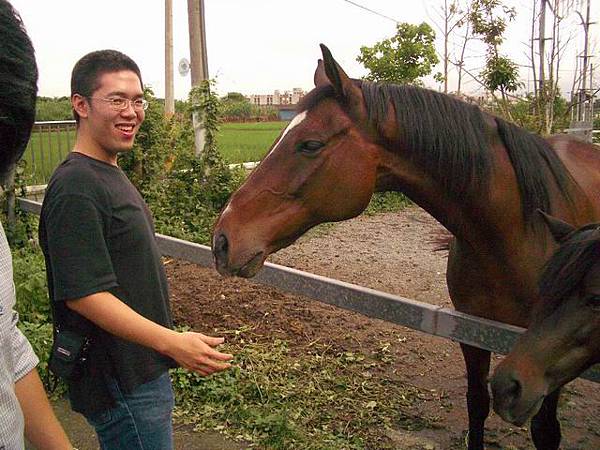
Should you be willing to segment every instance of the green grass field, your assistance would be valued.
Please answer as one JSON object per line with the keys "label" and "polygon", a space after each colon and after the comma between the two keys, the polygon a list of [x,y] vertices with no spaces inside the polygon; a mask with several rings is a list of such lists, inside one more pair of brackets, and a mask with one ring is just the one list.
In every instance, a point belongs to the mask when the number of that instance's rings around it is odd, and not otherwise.
{"label": "green grass field", "polygon": [[[251,123],[227,123],[221,125],[217,140],[218,146],[225,160],[229,163],[237,163],[261,160],[282,130],[288,122],[253,122]],[[49,132],[34,131],[23,159],[26,163],[25,168],[25,174],[28,178],[26,184],[46,184],[55,167],[66,157],[75,140],[75,131]]]}
{"label": "green grass field", "polygon": [[259,161],[268,151],[275,140],[283,129],[287,124],[287,122],[253,122],[251,123],[229,123],[221,125],[217,140],[218,146],[225,160],[230,163],[238,163],[252,161]]}
{"label": "green grass field", "polygon": [[41,131],[34,130],[27,148],[23,157],[25,164],[24,168],[27,179],[27,184],[45,184],[56,167],[65,157],[71,149],[75,139],[75,130],[55,132]]}

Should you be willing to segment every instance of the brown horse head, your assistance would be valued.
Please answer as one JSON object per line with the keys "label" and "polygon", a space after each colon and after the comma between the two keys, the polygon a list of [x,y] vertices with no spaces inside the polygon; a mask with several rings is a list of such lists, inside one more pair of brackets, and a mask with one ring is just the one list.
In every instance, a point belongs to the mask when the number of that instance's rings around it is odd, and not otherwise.
{"label": "brown horse head", "polygon": [[298,107],[299,112],[275,142],[267,155],[242,186],[231,198],[216,224],[213,241],[213,249],[217,270],[224,275],[253,276],[260,268],[268,255],[292,243],[307,230],[321,222],[345,220],[360,214],[367,206],[375,188],[379,146],[370,139],[370,130],[356,126],[366,114],[358,81],[350,79],[338,65],[327,48],[322,45],[323,59],[319,61],[314,77],[315,88]]}
{"label": "brown horse head", "polygon": [[540,281],[540,290],[542,301],[534,315],[534,321],[528,330],[520,339],[507,357],[497,368],[491,380],[495,411],[507,421],[520,425],[537,412],[545,397],[578,376],[593,364],[600,362],[600,224],[588,225],[576,230],[568,224],[545,214],[544,218],[560,246],[549,261]]}
{"label": "brown horse head", "polygon": [[[230,200],[216,223],[213,238],[213,252],[217,270],[224,275],[254,276],[268,255],[290,244],[310,228],[322,222],[343,220],[356,216],[365,209],[374,191],[401,191],[432,214],[458,238],[464,238],[474,245],[487,246],[490,241],[518,242],[523,236],[516,236],[531,220],[536,208],[552,211],[550,186],[556,185],[557,192],[569,194],[571,180],[561,161],[546,141],[498,118],[483,112],[478,107],[437,92],[414,86],[351,80],[333,58],[328,49],[322,45],[323,60],[319,61],[314,77],[315,87],[298,105],[298,114],[281,134],[264,159]],[[490,230],[496,230],[496,235],[490,238]],[[487,247],[481,254],[489,254]]]}

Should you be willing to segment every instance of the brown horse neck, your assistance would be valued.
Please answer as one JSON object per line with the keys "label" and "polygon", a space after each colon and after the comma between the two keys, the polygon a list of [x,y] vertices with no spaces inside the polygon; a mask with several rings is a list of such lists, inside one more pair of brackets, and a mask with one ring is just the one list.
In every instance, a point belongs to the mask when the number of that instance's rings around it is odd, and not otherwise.
{"label": "brown horse neck", "polygon": [[494,169],[489,181],[488,195],[484,192],[477,192],[477,195],[459,196],[448,192],[444,185],[405,154],[394,149],[382,151],[377,177],[376,191],[400,191],[428,212],[450,231],[454,236],[480,248],[496,245],[505,240],[522,240],[528,232],[522,218],[519,193],[510,160],[498,150],[500,157],[496,157]]}

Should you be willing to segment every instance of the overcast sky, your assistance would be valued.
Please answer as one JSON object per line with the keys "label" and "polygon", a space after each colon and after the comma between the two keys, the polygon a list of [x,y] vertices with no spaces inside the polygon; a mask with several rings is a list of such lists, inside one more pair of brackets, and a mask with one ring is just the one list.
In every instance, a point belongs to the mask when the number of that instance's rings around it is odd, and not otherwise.
{"label": "overcast sky", "polygon": [[[310,90],[317,60],[320,56],[319,43],[325,43],[349,75],[358,78],[366,74],[366,70],[356,60],[362,45],[370,46],[395,34],[395,21],[415,23],[441,21],[437,12],[444,0],[352,0],[205,0],[209,77],[217,79],[217,91],[222,94],[232,91],[248,94],[288,90],[297,87]],[[131,56],[140,66],[145,83],[151,86],[159,97],[164,97],[164,0],[10,0],[21,15],[35,47],[40,73],[39,94],[43,96],[69,95],[70,72],[76,61],[87,52],[104,48],[114,48]],[[186,0],[173,0],[175,94],[177,98],[186,99],[190,86],[190,76],[183,78],[177,72],[177,62],[184,57],[189,58],[189,49]],[[529,26],[532,0],[504,0],[508,4],[518,6],[517,22],[510,24],[502,51],[521,64],[527,64],[525,41],[529,39]],[[570,91],[575,55],[584,45],[581,31],[566,54],[562,64],[563,91]],[[599,48],[600,25],[593,25],[591,29],[596,56]],[[600,2],[592,0],[592,21],[600,22]],[[469,47],[472,57],[483,54],[483,45],[473,42]],[[572,30],[583,31],[574,14],[568,21]],[[477,93],[478,84],[470,81],[463,89]],[[474,58],[468,64],[477,72],[483,63]],[[351,3],[363,5],[381,15],[359,8]],[[528,71],[523,68],[523,81],[527,82]],[[443,48],[438,34],[438,51]],[[437,88],[431,80],[428,87]],[[600,65],[600,59],[596,57],[594,62]],[[450,90],[457,86],[451,82]],[[584,5],[578,9],[584,13]]]}

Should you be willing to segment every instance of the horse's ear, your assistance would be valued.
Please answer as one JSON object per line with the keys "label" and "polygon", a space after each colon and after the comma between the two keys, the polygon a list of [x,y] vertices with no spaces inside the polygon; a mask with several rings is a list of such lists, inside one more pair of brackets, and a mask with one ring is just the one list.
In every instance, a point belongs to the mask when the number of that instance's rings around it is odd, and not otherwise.
{"label": "horse's ear", "polygon": [[561,243],[567,236],[576,229],[571,225],[538,209],[537,211],[541,216],[545,222],[557,243]]}
{"label": "horse's ear", "polygon": [[320,59],[319,58],[317,67],[315,71],[314,78],[314,83],[316,87],[319,87],[325,85],[331,84],[331,83],[325,72],[325,68],[324,63],[322,59]]}
{"label": "horse's ear", "polygon": [[[321,49],[323,56],[323,63],[325,75],[330,84],[333,85],[336,94],[341,97],[350,98],[357,89],[353,82],[334,59],[329,49],[324,44],[320,44]],[[317,73],[315,73],[315,82],[317,77]],[[320,74],[318,79],[322,82]],[[319,67],[317,67],[317,72],[319,72]]]}

